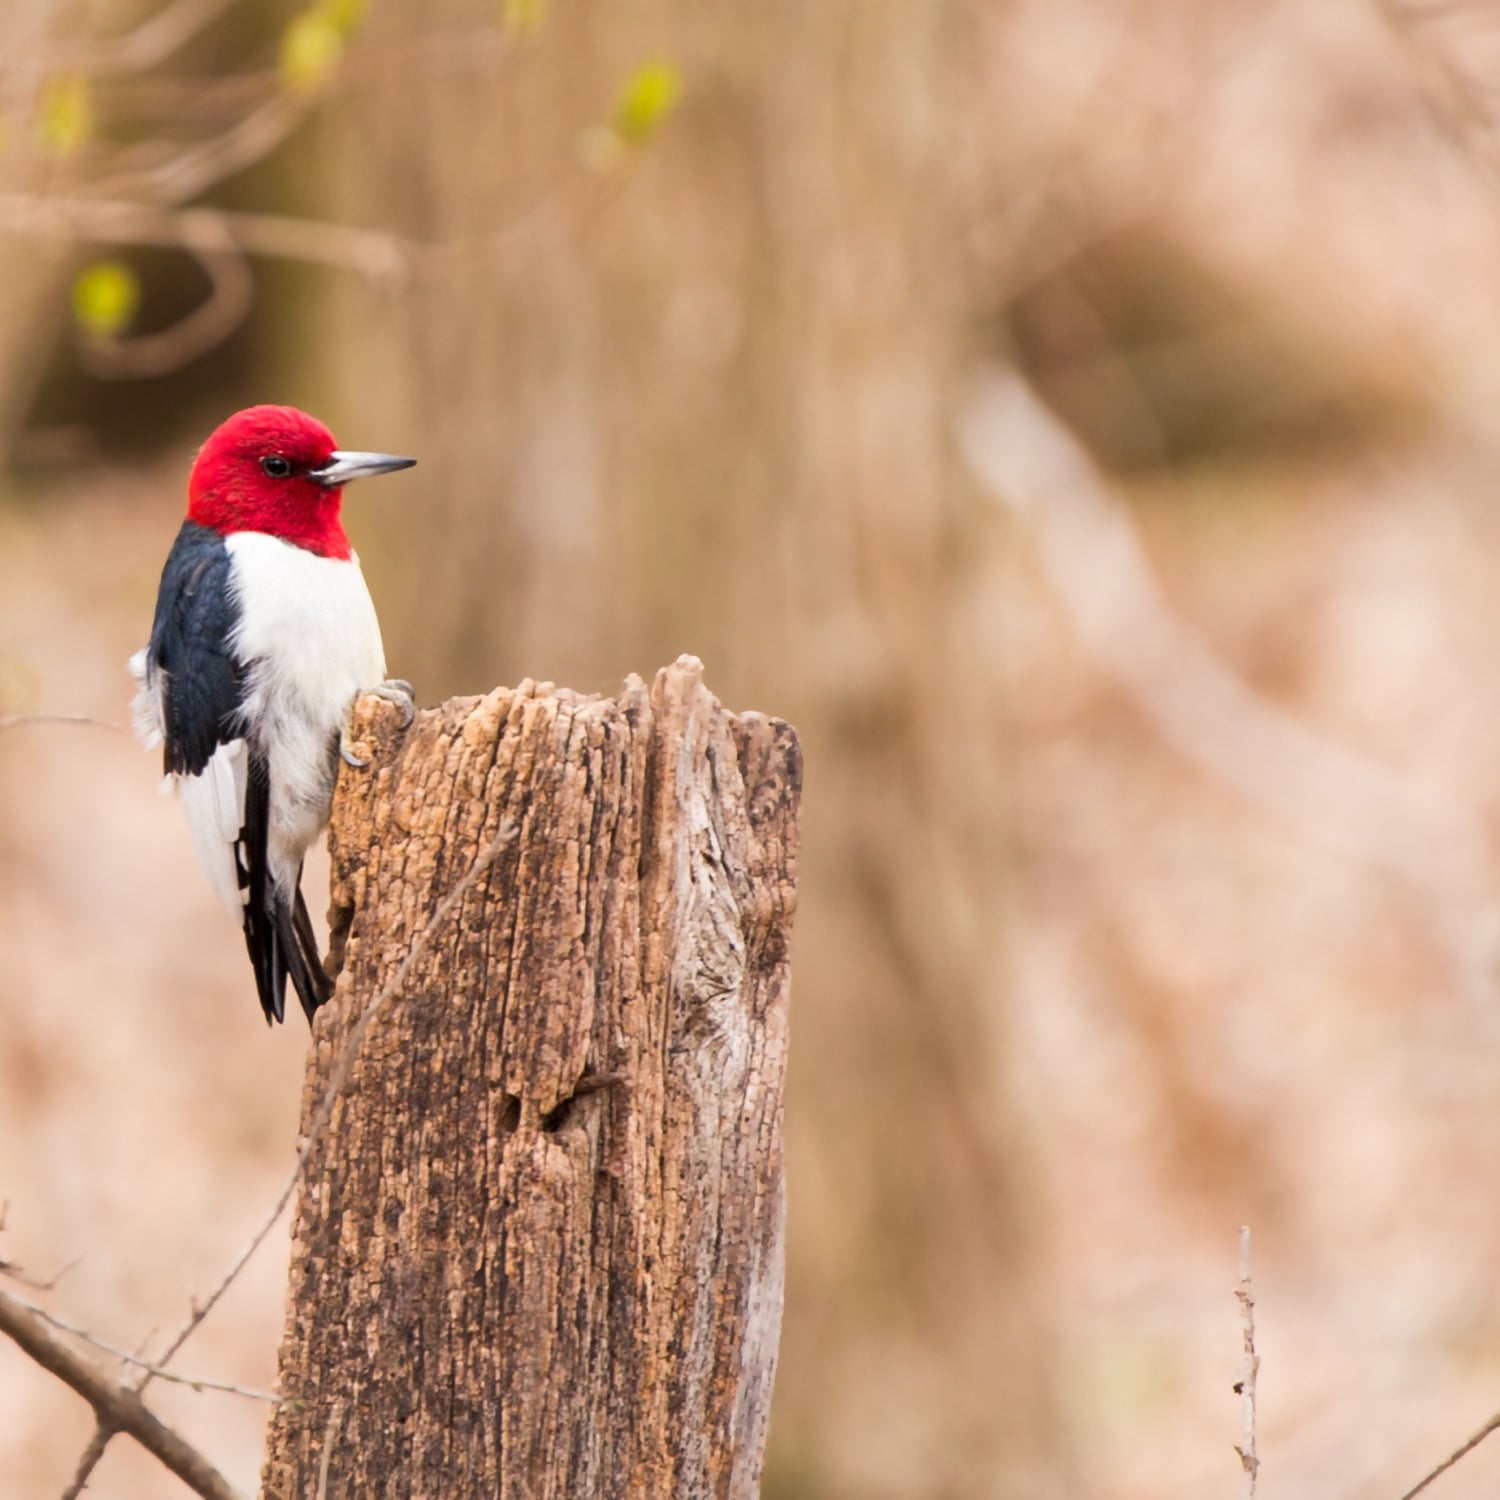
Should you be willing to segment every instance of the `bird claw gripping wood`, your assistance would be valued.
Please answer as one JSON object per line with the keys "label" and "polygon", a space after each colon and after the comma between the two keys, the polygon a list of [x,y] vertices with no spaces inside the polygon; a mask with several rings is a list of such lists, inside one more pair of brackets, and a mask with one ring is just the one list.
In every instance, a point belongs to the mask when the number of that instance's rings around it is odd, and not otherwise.
{"label": "bird claw gripping wood", "polygon": [[403,710],[402,730],[409,728],[414,721],[416,710],[414,689],[411,683],[403,679],[389,678],[369,690],[372,694],[396,705]]}
{"label": "bird claw gripping wood", "polygon": [[[370,694],[397,705],[404,712],[401,727],[404,731],[413,723],[416,711],[414,689],[410,683],[402,679],[388,679],[368,690]],[[364,769],[368,767],[369,761],[356,755],[352,747],[353,743],[350,731],[353,703],[345,713],[340,733],[339,748],[340,758],[353,769]]]}
{"label": "bird claw gripping wood", "polygon": [[339,741],[339,755],[344,763],[354,769],[366,769],[370,763],[368,759],[357,756],[353,750],[350,724],[352,713],[352,702],[349,709],[345,712],[340,730]]}

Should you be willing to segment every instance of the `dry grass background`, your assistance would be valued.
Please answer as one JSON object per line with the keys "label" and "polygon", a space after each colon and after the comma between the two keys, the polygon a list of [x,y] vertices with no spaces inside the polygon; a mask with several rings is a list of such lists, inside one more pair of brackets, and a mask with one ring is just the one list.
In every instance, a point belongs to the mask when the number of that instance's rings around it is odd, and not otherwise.
{"label": "dry grass background", "polygon": [[[791,1093],[789,1292],[766,1494],[776,1500],[1082,1496],[1158,1500],[1238,1490],[1236,1230],[1254,1227],[1261,1344],[1262,1494],[1393,1498],[1499,1406],[1500,1010],[1491,851],[1500,821],[1500,449],[1500,180],[1489,118],[1500,96],[1500,6],[1220,0],[824,0],[823,5],[553,0],[536,29],[506,28],[496,0],[372,0],[347,70],[275,153],[213,189],[212,202],[379,227],[448,247],[402,281],[268,263],[244,329],[180,374],[127,386],[91,379],[68,342],[69,253],[29,232],[0,241],[0,438],[14,459],[0,489],[0,707],[125,717],[124,659],[143,637],[193,442],[236,404],[291,399],[324,414],[347,444],[418,453],[420,469],[348,500],[394,665],[428,701],[529,675],[602,691],[691,649],[726,703],[784,714],[803,732],[808,766]],[[238,938],[195,874],[187,837],[144,755],[104,730],[32,727],[0,733],[0,1195],[11,1203],[2,1252],[38,1270],[81,1252],[53,1303],[122,1342],[174,1325],[251,1231],[290,1161],[303,1037],[260,1028]],[[1356,805],[1369,836],[1331,845],[1320,807],[1350,790],[1313,781],[1307,816],[1272,814],[1307,781],[1299,757],[1188,756],[1162,715],[1154,638],[1108,608],[1112,531],[1047,549],[1048,493],[995,495],[970,471],[960,430],[977,378],[1015,370],[1089,449],[1182,627],[1268,703],[1395,780]],[[95,137],[66,160],[26,145],[38,82],[63,44],[120,34],[157,5],[19,0],[0,16],[6,129],[0,226],[17,223],[14,196],[83,191],[140,143],[143,82],[97,79]],[[40,1500],[60,1492],[90,1427],[76,1399],[0,1347],[0,1492]],[[286,1266],[276,1242],[177,1361],[185,1370],[269,1384]],[[634,68],[673,59],[684,97],[655,139],[601,174],[578,151]],[[146,83],[269,68],[294,7],[239,1]],[[232,1398],[162,1390],[155,1399],[246,1485],[257,1472],[262,1411]],[[187,256],[138,250],[147,327],[169,322],[202,286]],[[92,1491],[126,1500],[174,1486],[118,1441]],[[1495,1492],[1500,1443],[1433,1488],[1449,1500]],[[1245,744],[1236,706],[1211,697],[1187,708],[1210,743]],[[209,84],[183,90],[164,136],[190,136]]]}

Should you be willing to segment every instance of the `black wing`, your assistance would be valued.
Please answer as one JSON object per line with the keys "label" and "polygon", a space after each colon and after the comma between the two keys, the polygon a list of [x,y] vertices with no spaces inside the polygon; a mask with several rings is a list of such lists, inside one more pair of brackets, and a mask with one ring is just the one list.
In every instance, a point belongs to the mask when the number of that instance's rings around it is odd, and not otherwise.
{"label": "black wing", "polygon": [[240,715],[245,674],[232,655],[231,640],[239,616],[230,589],[231,557],[221,535],[187,520],[178,534],[163,571],[148,652],[149,668],[160,675],[161,713],[164,742],[164,770],[169,774],[200,775],[219,746],[242,736]]}

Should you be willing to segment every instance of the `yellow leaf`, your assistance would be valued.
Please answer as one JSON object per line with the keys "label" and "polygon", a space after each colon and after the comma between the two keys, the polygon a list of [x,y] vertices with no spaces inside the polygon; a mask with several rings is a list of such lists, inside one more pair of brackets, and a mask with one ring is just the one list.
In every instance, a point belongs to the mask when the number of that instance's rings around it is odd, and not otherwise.
{"label": "yellow leaf", "polygon": [[627,80],[616,102],[611,129],[628,146],[641,146],[648,142],[678,105],[682,86],[680,73],[673,63],[658,61],[643,65]]}
{"label": "yellow leaf", "polygon": [[294,17],[282,35],[280,51],[280,72],[288,87],[301,91],[312,91],[323,83],[338,65],[344,51],[345,35],[323,6],[317,6]]}
{"label": "yellow leaf", "polygon": [[351,39],[362,23],[368,8],[368,0],[322,0],[314,7],[345,41]]}
{"label": "yellow leaf", "polygon": [[138,309],[140,298],[139,282],[133,270],[122,261],[106,260],[91,264],[78,275],[72,288],[72,307],[77,326],[89,336],[102,339],[115,338],[130,326]]}
{"label": "yellow leaf", "polygon": [[518,32],[535,32],[545,23],[550,0],[504,0],[502,8],[502,26]]}
{"label": "yellow leaf", "polygon": [[71,155],[88,142],[93,133],[93,107],[87,79],[80,75],[60,75],[49,80],[43,88],[38,123],[38,135],[43,146],[60,155]]}

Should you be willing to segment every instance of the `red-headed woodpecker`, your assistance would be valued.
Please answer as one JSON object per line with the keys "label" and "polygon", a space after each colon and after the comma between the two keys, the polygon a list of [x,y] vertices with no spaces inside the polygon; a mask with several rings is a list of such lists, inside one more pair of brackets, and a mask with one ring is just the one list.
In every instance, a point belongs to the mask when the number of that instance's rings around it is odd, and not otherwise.
{"label": "red-headed woodpecker", "polygon": [[325,426],[293,407],[262,405],[239,412],[220,426],[200,450],[189,479],[187,514],[163,569],[149,644],[132,658],[137,728],[148,745],[163,744],[165,775],[185,808],[199,862],[214,889],[241,923],[267,1023],[284,1019],[285,983],[289,976],[309,1020],[332,992],[299,885],[304,855],[328,820],[340,754],[356,766],[346,738],[347,715],[356,693],[370,689],[403,703],[409,723],[414,708],[409,685],[387,680],[381,633],[370,596],[340,519],[342,486],[350,480],[409,467],[415,459],[338,449]]}

